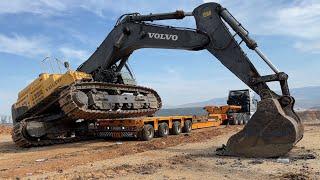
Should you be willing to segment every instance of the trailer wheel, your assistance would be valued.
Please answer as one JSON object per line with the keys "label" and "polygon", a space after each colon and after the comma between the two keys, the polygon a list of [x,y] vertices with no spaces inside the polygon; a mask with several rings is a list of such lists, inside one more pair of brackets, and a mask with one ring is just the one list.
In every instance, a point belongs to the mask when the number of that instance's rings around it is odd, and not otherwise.
{"label": "trailer wheel", "polygon": [[192,129],[192,124],[191,120],[186,120],[184,123],[183,132],[186,133],[190,133]]}
{"label": "trailer wheel", "polygon": [[160,123],[158,127],[158,136],[161,137],[167,137],[169,134],[169,127],[167,123],[163,122],[164,123]]}
{"label": "trailer wheel", "polygon": [[179,135],[181,132],[181,127],[180,122],[176,121],[174,123],[173,121],[172,130],[172,134],[175,135]]}
{"label": "trailer wheel", "polygon": [[154,136],[154,129],[152,125],[148,124],[144,125],[144,126],[141,132],[141,140],[146,141],[147,141],[151,140]]}
{"label": "trailer wheel", "polygon": [[229,122],[230,125],[237,125],[237,123],[235,119],[230,119]]}

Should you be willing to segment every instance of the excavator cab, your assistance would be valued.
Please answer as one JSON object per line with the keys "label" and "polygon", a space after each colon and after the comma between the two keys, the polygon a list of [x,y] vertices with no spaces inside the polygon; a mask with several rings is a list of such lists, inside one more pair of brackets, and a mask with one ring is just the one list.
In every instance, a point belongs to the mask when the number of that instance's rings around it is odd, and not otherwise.
{"label": "excavator cab", "polygon": [[126,64],[124,68],[121,69],[120,74],[120,78],[122,83],[124,84],[133,85],[137,85],[136,79],[135,78],[133,72],[130,67],[129,64]]}

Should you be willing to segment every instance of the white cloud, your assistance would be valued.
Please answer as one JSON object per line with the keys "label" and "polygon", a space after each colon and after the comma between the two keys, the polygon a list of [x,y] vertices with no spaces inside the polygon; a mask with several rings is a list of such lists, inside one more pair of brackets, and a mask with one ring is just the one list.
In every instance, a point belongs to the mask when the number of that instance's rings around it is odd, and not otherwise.
{"label": "white cloud", "polygon": [[36,37],[26,37],[18,35],[8,36],[1,34],[0,35],[0,52],[19,55],[21,56],[32,57],[39,56],[37,55],[45,56],[50,54],[50,52],[47,45],[47,39],[43,37],[40,36]]}
{"label": "white cloud", "polygon": [[[17,55],[26,57],[30,57],[35,58],[33,57],[40,58],[40,59],[46,57],[51,56],[53,50],[51,45],[48,39],[42,36],[32,37],[27,37],[19,35],[5,36],[7,35],[0,34],[0,52],[5,53]],[[81,50],[72,48],[65,46],[62,47],[57,50],[60,52],[64,60],[77,61],[81,62],[85,60],[89,57],[90,53],[84,50]]]}
{"label": "white cloud", "polygon": [[171,5],[167,6],[170,1],[139,1],[129,2],[126,0],[111,1],[99,0],[88,0],[81,3],[80,6],[85,9],[94,13],[100,16],[105,16],[105,13],[109,13],[107,14],[110,15],[110,13],[116,13],[118,17],[120,12],[121,13],[128,13],[132,12],[147,13],[157,13],[170,11],[174,11],[178,9],[191,10],[197,5],[200,4],[200,1],[191,0],[187,1],[181,0],[176,0],[174,4],[176,5]]}
{"label": "white cloud", "polygon": [[[276,35],[292,37],[294,42],[293,47],[305,52],[311,52],[320,51],[319,43],[320,39],[319,29],[320,30],[320,0],[297,0],[285,2],[286,1],[273,1],[253,0],[249,1],[235,0],[221,0],[220,3],[230,11],[252,34],[269,36],[272,35]],[[204,0],[204,2],[208,2],[211,0]]]}
{"label": "white cloud", "polygon": [[30,1],[20,0],[12,0],[8,1],[0,1],[0,14],[8,14],[27,13],[38,14],[46,16],[49,16],[66,10],[67,8],[67,4],[63,3],[63,1],[57,0],[53,1],[47,0]]}
{"label": "white cloud", "polygon": [[320,1],[311,1],[303,0],[292,4],[294,5],[286,7],[277,11],[274,16],[276,23],[278,33],[285,35],[291,35],[299,37],[311,39],[316,38],[320,38],[319,30],[320,28]]}
{"label": "white cloud", "polygon": [[[183,9],[192,10],[192,6],[193,7],[201,1],[194,0],[186,1],[180,0],[175,2],[176,6],[168,6],[168,1],[147,1],[138,1],[130,2],[126,0],[111,1],[107,0],[85,0],[81,1],[73,0],[37,0],[30,1],[20,0],[13,0],[9,1],[0,1],[0,14],[7,14],[28,13],[44,15],[45,16],[58,15],[63,12],[68,14],[71,10],[80,9],[85,10],[93,13],[101,17],[106,17],[106,13],[108,16],[117,14],[114,18],[118,17],[119,13],[138,12],[147,12],[145,13],[155,12],[163,10],[170,10]],[[127,4],[130,3],[130,5]]]}
{"label": "white cloud", "polygon": [[71,61],[76,61],[78,63],[85,61],[87,58],[88,60],[89,55],[90,55],[87,51],[83,50],[74,49],[69,47],[62,47],[58,50],[62,53],[64,60]]}
{"label": "white cloud", "polygon": [[[249,1],[237,0],[214,0],[230,10],[235,16],[252,34],[265,36],[276,35],[292,37],[295,42],[293,47],[305,52],[314,52],[320,50],[316,43],[320,41],[320,33],[318,33],[320,26],[320,0],[297,0],[285,2],[286,1],[275,1],[253,0]],[[106,17],[107,12],[110,19],[114,19],[123,13],[134,12],[149,13],[166,12],[173,11],[177,9],[182,9],[186,11],[191,11],[198,5],[202,3],[199,1],[178,1],[176,6],[167,6],[168,1],[159,1],[153,2],[137,1],[129,6],[127,5],[128,1],[118,0],[117,2],[100,0],[87,0],[78,4],[78,6],[101,17]],[[191,27],[195,23],[186,21],[180,23],[177,21],[166,22],[159,22],[174,25]],[[294,45],[298,43],[302,44],[304,41],[308,41],[308,46],[300,46]],[[203,2],[210,2],[210,0],[203,0]]]}
{"label": "white cloud", "polygon": [[300,50],[304,52],[318,53],[316,54],[320,53],[320,42],[318,41],[310,41],[308,42],[298,42],[294,44],[294,46],[295,48]]}

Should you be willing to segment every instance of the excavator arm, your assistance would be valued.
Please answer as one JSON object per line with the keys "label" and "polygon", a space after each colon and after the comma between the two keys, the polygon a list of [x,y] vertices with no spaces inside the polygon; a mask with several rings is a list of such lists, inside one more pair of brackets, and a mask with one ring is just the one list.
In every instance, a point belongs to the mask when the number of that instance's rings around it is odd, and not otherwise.
{"label": "excavator arm", "polygon": [[[162,14],[144,15],[133,14],[125,16],[122,21],[118,22],[115,27],[88,60],[81,65],[77,70],[91,74],[93,74],[97,80],[104,81],[108,81],[102,72],[114,70],[113,67],[117,66],[116,71],[120,70],[134,50],[145,48],[180,49],[196,51],[206,49],[211,53],[225,66],[230,70],[239,78],[259,95],[264,96],[262,89],[270,90],[266,84],[267,81],[287,81],[287,74],[279,72],[263,54],[257,47],[256,42],[249,37],[247,32],[233,17],[229,12],[218,4],[214,3],[208,3],[200,6],[191,13],[186,13],[182,11],[178,11],[171,13]],[[224,19],[237,33],[247,45],[251,49],[257,51],[266,62],[275,71],[276,75],[261,77],[253,65],[243,51],[223,21]],[[181,19],[187,16],[194,16],[197,25],[197,29],[179,28],[147,23],[147,21],[174,19]],[[286,95],[290,95],[286,83],[284,82],[283,91]],[[115,64],[121,60],[120,66]],[[272,96],[276,96],[273,92]]]}
{"label": "excavator arm", "polygon": [[[289,151],[302,138],[303,132],[303,128],[300,120],[293,110],[294,98],[290,96],[287,80],[288,76],[284,73],[279,71],[263,53],[259,50],[256,42],[250,38],[248,31],[224,8],[220,4],[214,3],[206,3],[194,9],[193,13],[187,13],[182,11],[178,11],[171,13],[144,15],[136,14],[127,14],[120,18],[114,28],[90,58],[77,69],[80,71],[92,74],[96,81],[111,82],[117,82],[116,75],[122,68],[134,50],[142,48],[152,48],[181,49],[195,51],[206,49],[212,54],[226,67],[261,97],[257,111],[243,130],[233,136],[228,140],[227,145],[218,151],[219,154],[252,157],[273,157],[283,155]],[[269,67],[273,70],[274,74],[261,76],[244,52],[235,38],[237,34],[248,47],[256,52]],[[196,29],[178,28],[148,23],[154,21],[172,19],[182,19],[186,16],[194,16],[197,25]],[[278,95],[267,86],[267,82],[271,82],[276,81],[280,82],[282,94]],[[235,35],[230,34],[229,27],[233,29],[236,33]]]}

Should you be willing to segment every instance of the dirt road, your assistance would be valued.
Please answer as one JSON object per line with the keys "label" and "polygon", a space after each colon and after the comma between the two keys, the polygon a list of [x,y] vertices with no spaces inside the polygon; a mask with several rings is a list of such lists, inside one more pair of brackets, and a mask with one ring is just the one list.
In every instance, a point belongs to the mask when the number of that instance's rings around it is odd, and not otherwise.
{"label": "dirt road", "polygon": [[251,159],[227,157],[220,157],[215,155],[214,150],[222,144],[225,143],[229,136],[242,128],[241,126],[236,126],[205,129],[194,131],[189,135],[172,136],[167,138],[157,138],[149,142],[129,141],[100,140],[81,142],[56,146],[25,149],[16,148],[12,142],[9,134],[4,134],[0,135],[0,177],[5,178],[56,179],[64,178],[71,179],[109,178],[122,179],[201,179],[210,177],[210,179],[267,179],[271,178],[286,179],[320,179],[320,163],[319,159],[320,149],[320,124],[312,124],[306,126],[306,131],[304,139],[297,145],[289,155],[281,160],[273,159]]}

